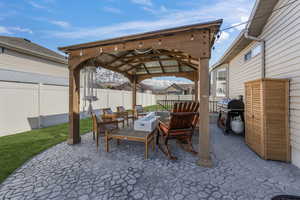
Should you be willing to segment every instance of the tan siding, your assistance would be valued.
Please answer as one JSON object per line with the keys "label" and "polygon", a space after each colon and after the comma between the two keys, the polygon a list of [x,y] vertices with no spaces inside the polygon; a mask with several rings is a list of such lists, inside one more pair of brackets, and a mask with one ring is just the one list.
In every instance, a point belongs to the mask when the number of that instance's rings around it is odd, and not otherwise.
{"label": "tan siding", "polygon": [[13,70],[18,71],[36,73],[53,76],[60,77],[68,77],[68,70],[66,65],[61,64],[46,60],[27,55],[21,54],[17,52],[6,49],[5,50],[4,54],[0,54],[0,68],[3,69]]}
{"label": "tan siding", "polygon": [[257,79],[261,77],[261,54],[258,55],[245,62],[244,59],[244,55],[253,47],[259,43],[253,42],[249,45],[249,46],[242,51],[233,59],[231,61],[229,64],[229,96],[230,98],[234,98],[238,96],[238,95],[242,95],[245,96],[244,91],[244,82]]}
{"label": "tan siding", "polygon": [[[272,14],[268,20],[260,37],[266,41],[266,78],[290,78],[290,128],[292,151],[292,162],[300,168],[300,97],[300,1],[296,1],[292,4],[282,9],[277,9],[283,6],[292,1],[293,0],[279,0],[274,10],[278,10]],[[259,78],[261,74],[261,65],[260,56],[245,63],[243,61],[243,56],[253,44],[246,48],[230,62],[229,73],[229,97],[235,97],[238,95],[244,95],[244,82]]]}
{"label": "tan siding", "polygon": [[[287,7],[276,12],[271,15],[261,35],[266,41],[266,77],[271,78],[290,78],[290,128],[292,151],[292,162],[300,168],[300,102],[300,1],[296,1],[296,2]],[[274,9],[281,7],[291,1],[287,0],[280,0]]]}

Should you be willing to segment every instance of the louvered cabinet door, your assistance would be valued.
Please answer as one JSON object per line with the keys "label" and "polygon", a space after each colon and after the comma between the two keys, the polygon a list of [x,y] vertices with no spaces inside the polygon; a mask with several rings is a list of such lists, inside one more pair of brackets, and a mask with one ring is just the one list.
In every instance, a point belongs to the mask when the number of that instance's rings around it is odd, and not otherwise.
{"label": "louvered cabinet door", "polygon": [[265,85],[266,89],[265,94],[265,101],[267,102],[265,106],[265,111],[264,115],[266,119],[265,128],[266,126],[265,132],[265,136],[266,156],[268,159],[275,160],[280,160],[289,161],[290,159],[289,137],[288,130],[288,118],[289,100],[288,96],[289,88],[288,82],[284,81],[265,81]]}
{"label": "louvered cabinet door", "polygon": [[263,90],[261,82],[258,81],[251,84],[252,94],[252,131],[253,139],[252,137],[253,147],[258,154],[262,157],[264,157],[264,150],[262,141],[263,139],[263,130],[262,107],[262,90]]}
{"label": "louvered cabinet door", "polygon": [[250,84],[247,84],[245,87],[245,123],[245,138],[246,144],[253,148],[253,135],[252,131],[253,127],[252,112],[252,88]]}
{"label": "louvered cabinet door", "polygon": [[246,142],[251,149],[264,159],[285,161],[290,162],[290,146],[289,123],[289,81],[286,79],[260,79],[245,83],[245,98],[246,102],[245,107],[245,114]]}

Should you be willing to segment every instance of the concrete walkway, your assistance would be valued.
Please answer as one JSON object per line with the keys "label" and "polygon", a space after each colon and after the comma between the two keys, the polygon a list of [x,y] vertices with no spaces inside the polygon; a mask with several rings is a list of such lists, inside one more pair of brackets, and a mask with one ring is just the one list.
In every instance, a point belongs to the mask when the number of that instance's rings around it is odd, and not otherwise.
{"label": "concrete walkway", "polygon": [[197,157],[183,151],[173,143],[172,144],[174,154],[179,157],[178,161],[169,161],[158,149],[154,152],[150,152],[148,161],[143,159],[144,145],[137,143],[123,141],[119,147],[114,142],[111,146],[111,152],[106,154],[103,150],[103,141],[101,141],[100,151],[96,152],[95,144],[91,134],[83,135],[81,144],[72,146],[62,143],[40,154],[25,164],[7,179],[0,187],[0,199],[48,199],[52,200],[75,199],[85,200],[90,199],[150,199],[154,200],[169,199],[210,199],[239,199],[243,200],[268,199],[277,194],[300,194],[300,169],[285,163],[262,160],[245,145],[243,138],[236,136],[225,136],[215,125],[211,127],[215,167],[211,169],[203,168],[195,165]]}

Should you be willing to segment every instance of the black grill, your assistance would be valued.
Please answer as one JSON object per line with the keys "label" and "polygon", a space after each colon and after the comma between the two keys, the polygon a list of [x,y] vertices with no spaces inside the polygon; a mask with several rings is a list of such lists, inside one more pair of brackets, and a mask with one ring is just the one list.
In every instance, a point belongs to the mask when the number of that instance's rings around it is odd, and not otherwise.
{"label": "black grill", "polygon": [[224,133],[228,133],[232,131],[231,128],[231,120],[235,117],[239,116],[244,123],[244,105],[242,96],[240,96],[240,99],[231,99],[227,98],[223,99],[217,103],[217,108],[219,113],[218,122],[218,126],[223,129]]}

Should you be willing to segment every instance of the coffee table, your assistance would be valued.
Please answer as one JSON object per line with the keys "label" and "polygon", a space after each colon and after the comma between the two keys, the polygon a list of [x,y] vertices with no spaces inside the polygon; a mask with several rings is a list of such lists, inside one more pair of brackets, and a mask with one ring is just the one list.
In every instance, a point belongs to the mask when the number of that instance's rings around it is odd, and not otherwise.
{"label": "coffee table", "polygon": [[141,142],[145,144],[145,150],[144,155],[145,159],[148,159],[148,151],[149,145],[152,141],[152,148],[153,152],[155,148],[154,136],[155,138],[155,133],[157,130],[157,128],[156,128],[151,132],[141,131],[137,131],[132,128],[134,127],[125,127],[127,128],[118,129],[110,131],[108,130],[106,131],[105,136],[106,152],[109,152],[109,141],[113,139],[116,139],[119,145],[119,141],[122,140],[132,141]]}

